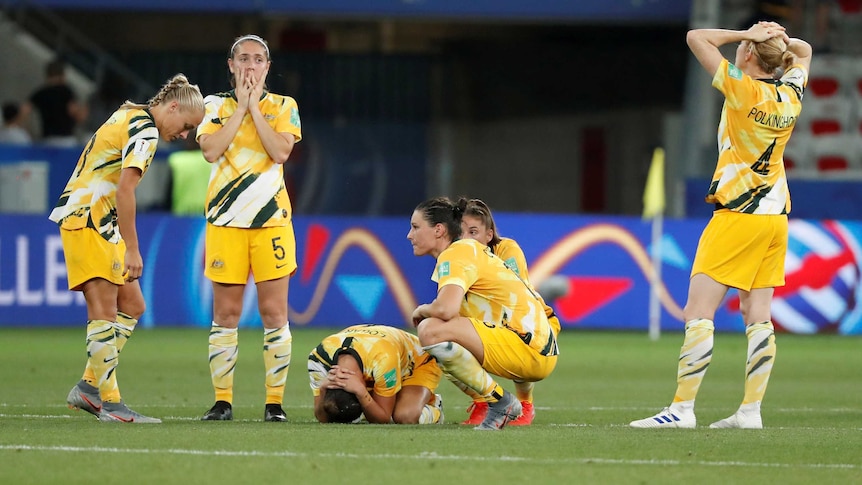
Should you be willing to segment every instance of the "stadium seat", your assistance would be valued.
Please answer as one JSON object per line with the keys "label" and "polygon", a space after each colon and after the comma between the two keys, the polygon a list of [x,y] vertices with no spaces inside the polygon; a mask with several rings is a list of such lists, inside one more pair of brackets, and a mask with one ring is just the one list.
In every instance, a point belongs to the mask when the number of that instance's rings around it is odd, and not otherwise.
{"label": "stadium seat", "polygon": [[862,0],[838,0],[834,4],[830,21],[832,26],[830,34],[831,42],[838,52],[858,54],[862,54],[862,10]]}
{"label": "stadium seat", "polygon": [[825,173],[845,172],[849,170],[862,170],[858,140],[858,136],[851,134],[839,134],[834,135],[815,137],[811,143],[811,157],[818,172]]}
{"label": "stadium seat", "polygon": [[862,0],[838,0],[838,5],[841,12],[843,14],[851,15],[862,14]]}
{"label": "stadium seat", "polygon": [[851,89],[849,85],[853,76],[852,71],[853,63],[857,61],[851,56],[835,54],[813,55],[811,63],[809,77],[806,92],[809,101],[812,97],[821,98],[831,98],[849,94]]}
{"label": "stadium seat", "polygon": [[785,149],[783,157],[786,170],[797,172],[809,170],[813,168],[811,161],[810,146],[812,138],[810,135],[802,130],[795,130],[788,143]]}
{"label": "stadium seat", "polygon": [[851,100],[848,96],[826,98],[814,97],[805,99],[799,121],[801,123],[800,128],[808,134],[815,136],[833,135],[850,132],[854,109]]}

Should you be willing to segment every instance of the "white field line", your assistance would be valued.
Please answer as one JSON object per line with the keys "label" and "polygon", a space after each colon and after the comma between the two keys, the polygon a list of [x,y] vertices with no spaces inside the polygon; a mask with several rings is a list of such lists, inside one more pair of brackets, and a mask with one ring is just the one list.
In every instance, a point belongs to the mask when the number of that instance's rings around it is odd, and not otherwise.
{"label": "white field line", "polygon": [[163,449],[101,447],[43,446],[22,444],[0,445],[2,451],[64,452],[75,453],[85,452],[125,454],[154,454],[230,457],[301,458],[329,458],[366,460],[370,459],[383,460],[399,459],[418,460],[496,462],[522,462],[550,464],[598,464],[621,465],[742,467],[763,468],[812,469],[862,469],[862,464],[829,463],[774,463],[731,461],[691,461],[669,460],[637,460],[598,458],[559,458],[555,459],[511,456],[475,456],[441,455],[434,452],[425,452],[413,455],[407,454],[367,454],[345,453],[313,453],[286,451],[277,452],[186,449],[171,448]]}

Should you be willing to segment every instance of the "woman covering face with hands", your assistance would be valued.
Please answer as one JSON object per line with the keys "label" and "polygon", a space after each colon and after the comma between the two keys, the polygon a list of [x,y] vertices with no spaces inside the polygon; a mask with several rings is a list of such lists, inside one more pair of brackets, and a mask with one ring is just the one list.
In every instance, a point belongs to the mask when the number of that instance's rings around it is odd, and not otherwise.
{"label": "woman covering face with hands", "polygon": [[232,420],[233,378],[238,349],[237,329],[243,309],[243,296],[246,283],[252,273],[257,289],[258,307],[264,330],[263,346],[266,393],[264,420],[278,422],[287,420],[282,407],[284,390],[291,354],[291,336],[288,325],[287,304],[289,278],[297,268],[291,206],[284,180],[283,167],[296,143],[302,138],[297,104],[293,98],[273,93],[265,88],[271,62],[270,50],[265,40],[255,35],[238,37],[231,46],[227,62],[233,91],[206,96],[206,116],[198,131],[198,140],[206,160],[213,164],[206,204],[206,275],[213,284],[213,320],[209,340],[209,361],[216,402],[202,420]]}

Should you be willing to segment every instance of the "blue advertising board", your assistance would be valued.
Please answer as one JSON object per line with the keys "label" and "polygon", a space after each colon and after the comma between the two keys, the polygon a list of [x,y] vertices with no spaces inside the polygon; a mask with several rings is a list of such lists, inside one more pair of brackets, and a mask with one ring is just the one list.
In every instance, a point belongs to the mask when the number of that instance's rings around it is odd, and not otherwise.
{"label": "blue advertising board", "polygon": [[[689,273],[697,242],[707,219],[667,220],[662,240],[652,245],[650,224],[637,218],[522,214],[500,214],[495,217],[503,235],[517,239],[530,263],[530,279],[537,286],[553,276],[566,282],[567,291],[552,303],[565,328],[647,330],[652,250],[661,250],[661,327],[665,330],[681,330]],[[435,261],[430,257],[415,257],[406,239],[410,220],[406,217],[298,217],[295,223],[299,267],[291,280],[289,301],[291,325],[339,327],[366,321],[408,327],[412,310],[420,303],[431,301],[437,290],[430,277]],[[862,222],[791,220],[785,286],[776,289],[772,317],[778,329],[798,333],[835,332],[845,334],[862,334],[860,270],[862,255]],[[56,226],[42,216],[0,216],[0,326],[46,326],[79,325],[87,318],[82,294],[67,291],[63,252]],[[145,268],[141,282],[148,308],[140,323],[147,326],[207,326],[211,323],[212,286],[203,275],[205,222],[200,218],[142,215],[137,222]],[[716,330],[743,331],[738,295],[731,290],[715,316]],[[254,285],[247,286],[242,326],[260,326]]]}

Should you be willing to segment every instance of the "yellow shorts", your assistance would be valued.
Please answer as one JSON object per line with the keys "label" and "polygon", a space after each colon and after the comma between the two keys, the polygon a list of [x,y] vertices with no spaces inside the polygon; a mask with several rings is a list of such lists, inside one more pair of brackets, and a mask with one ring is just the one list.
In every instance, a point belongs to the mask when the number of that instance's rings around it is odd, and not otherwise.
{"label": "yellow shorts", "polygon": [[427,388],[433,393],[438,386],[442,375],[442,372],[434,358],[426,353],[418,357],[414,365],[412,374],[402,378],[402,387],[407,386],[421,386]]}
{"label": "yellow shorts", "polygon": [[81,291],[84,283],[95,278],[101,278],[120,286],[125,283],[123,279],[125,247],[124,241],[114,244],[106,240],[94,229],[86,228],[71,230],[61,228],[60,232],[67,272],[68,288],[73,291]]}
{"label": "yellow shorts", "polygon": [[758,288],[773,288],[785,285],[785,273],[784,266],[788,243],[788,220],[786,215],[760,215],[744,214],[724,209],[716,211],[701,235],[690,276],[702,273],[727,286],[747,291]]}
{"label": "yellow shorts", "polygon": [[490,373],[511,380],[534,382],[544,379],[554,370],[557,360],[557,355],[547,356],[541,355],[538,351],[526,345],[516,333],[500,325],[487,324],[475,318],[469,318],[484,344],[484,361],[481,366]]}
{"label": "yellow shorts", "polygon": [[285,226],[258,228],[240,228],[217,226],[207,223],[205,236],[206,246],[206,263],[205,276],[215,282],[229,284],[244,284],[248,281],[249,273],[253,274],[255,282],[268,281],[291,275],[297,269],[295,238],[292,223]]}

